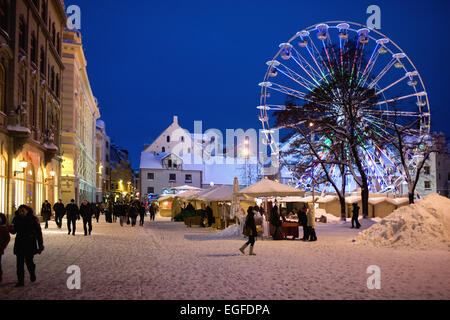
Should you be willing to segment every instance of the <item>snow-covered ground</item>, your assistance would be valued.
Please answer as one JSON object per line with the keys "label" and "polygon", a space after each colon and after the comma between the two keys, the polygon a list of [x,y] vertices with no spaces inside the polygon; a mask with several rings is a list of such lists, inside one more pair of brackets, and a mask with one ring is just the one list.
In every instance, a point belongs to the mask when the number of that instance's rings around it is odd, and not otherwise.
{"label": "snow-covered ground", "polygon": [[[15,289],[15,258],[12,252],[13,242],[9,245],[3,258],[4,282],[0,284],[0,299],[253,299],[450,299],[450,251],[431,247],[426,251],[407,248],[382,248],[364,245],[357,240],[358,230],[350,229],[350,224],[317,224],[318,242],[257,240],[255,248],[256,256],[242,256],[238,250],[244,240],[232,236],[216,236],[211,229],[188,228],[182,223],[175,223],[160,217],[154,222],[147,222],[144,228],[106,224],[102,216],[100,224],[94,223],[92,237],[82,236],[82,225],[78,222],[76,237],[67,235],[66,229],[58,230],[52,221],[50,229],[44,231],[45,252],[40,256],[36,256],[38,282],[31,284],[26,275],[26,287]],[[68,290],[66,284],[67,279],[66,268],[74,264],[81,268],[81,290]],[[370,264],[381,267],[381,290],[369,290],[366,285],[369,275],[365,272]],[[376,222],[362,221],[363,229]]]}

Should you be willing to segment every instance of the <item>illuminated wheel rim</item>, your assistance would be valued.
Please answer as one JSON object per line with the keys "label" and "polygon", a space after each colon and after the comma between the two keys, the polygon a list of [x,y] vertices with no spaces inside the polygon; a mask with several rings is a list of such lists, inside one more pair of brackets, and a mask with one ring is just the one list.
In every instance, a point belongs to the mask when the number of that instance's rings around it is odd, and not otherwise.
{"label": "illuminated wheel rim", "polygon": [[[355,67],[359,84],[363,87],[375,89],[380,98],[376,110],[368,110],[363,119],[383,136],[389,134],[377,119],[391,115],[395,112],[396,116],[411,119],[418,119],[420,134],[426,134],[430,132],[431,117],[428,96],[420,74],[406,53],[394,42],[378,31],[357,23],[341,21],[331,21],[314,25],[298,32],[287,41],[281,44],[275,56],[266,63],[267,69],[264,79],[259,85],[261,90],[259,109],[259,117],[265,137],[265,143],[269,146],[272,153],[278,155],[281,149],[274,137],[274,129],[270,122],[272,111],[284,110],[286,99],[293,98],[304,103],[308,93],[330,77],[331,63],[329,70],[326,66],[332,56],[339,57],[350,39],[355,39],[361,49],[369,53],[367,62]],[[369,187],[372,192],[398,191],[398,187],[404,182],[404,174],[390,148],[370,145],[363,159],[369,178]],[[311,175],[296,178],[298,186],[307,190],[311,184]],[[349,191],[357,188],[355,182],[349,181]],[[399,106],[396,111],[392,110],[392,102]],[[330,50],[329,44],[335,44],[337,50]],[[322,190],[327,191],[330,186],[324,185]]]}

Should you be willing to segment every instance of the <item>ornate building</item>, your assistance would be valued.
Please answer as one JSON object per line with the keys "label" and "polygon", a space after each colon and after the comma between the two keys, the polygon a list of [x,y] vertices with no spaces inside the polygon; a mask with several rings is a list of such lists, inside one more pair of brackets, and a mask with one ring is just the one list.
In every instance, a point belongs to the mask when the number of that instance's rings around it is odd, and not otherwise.
{"label": "ornate building", "polygon": [[99,202],[107,200],[110,196],[111,182],[111,174],[110,151],[110,139],[106,133],[106,126],[103,120],[97,120],[96,125],[96,155],[97,177],[96,184],[97,188],[97,192],[96,201]]}
{"label": "ornate building", "polygon": [[66,20],[63,0],[0,0],[0,211],[11,215],[19,205],[26,204],[32,207],[39,215],[42,202],[47,199],[52,203],[59,197],[60,153],[61,105],[61,76],[64,68],[61,58],[62,35]]}
{"label": "ornate building", "polygon": [[83,50],[81,34],[77,31],[64,30],[63,41],[63,62],[65,67],[63,78],[64,85],[62,95],[63,116],[62,127],[62,142],[63,158],[61,172],[61,189],[63,201],[67,203],[72,199],[79,203],[84,199],[94,203],[97,194],[96,179],[97,172],[95,155],[96,143],[96,121],[100,116],[97,99],[93,96],[87,72],[87,62]]}

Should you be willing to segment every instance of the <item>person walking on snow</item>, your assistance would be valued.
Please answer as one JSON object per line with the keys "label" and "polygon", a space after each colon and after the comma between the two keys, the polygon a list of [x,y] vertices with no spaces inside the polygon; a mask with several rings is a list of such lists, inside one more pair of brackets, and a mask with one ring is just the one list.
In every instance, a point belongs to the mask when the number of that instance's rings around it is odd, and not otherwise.
{"label": "person walking on snow", "polygon": [[144,221],[146,213],[145,207],[143,203],[139,203],[139,212],[140,220],[139,224],[140,226],[144,226]]}
{"label": "person walking on snow", "polygon": [[250,248],[249,255],[255,255],[253,251],[256,237],[257,233],[255,220],[254,217],[254,211],[252,207],[249,207],[247,211],[247,215],[246,220],[244,226],[244,232],[243,230],[244,235],[248,236],[249,238],[248,242],[246,243],[239,249],[241,253],[245,255],[245,250],[250,244]]}
{"label": "person walking on snow", "polygon": [[17,273],[18,281],[15,287],[20,287],[24,286],[24,263],[26,265],[30,275],[30,281],[35,283],[36,279],[35,271],[36,267],[33,260],[35,254],[40,254],[44,251],[43,238],[41,228],[38,218],[34,214],[33,210],[29,207],[25,205],[21,205],[17,211],[9,230],[12,234],[16,234],[14,249],[14,253],[17,259]]}
{"label": "person walking on snow", "polygon": [[[78,206],[75,204],[75,200],[73,199],[72,198],[70,205],[69,203],[66,207],[67,219],[68,235],[70,235],[73,231],[72,235],[75,236],[76,228],[76,221],[80,219]],[[71,227],[72,225],[72,229],[71,231]]]}
{"label": "person walking on snow", "polygon": [[307,219],[308,207],[306,203],[298,213],[299,223],[302,225],[303,229],[303,238],[300,240],[304,241],[307,241],[308,239],[308,225],[307,227],[308,217]]}
{"label": "person walking on snow", "polygon": [[92,204],[94,212],[95,218],[97,223],[99,223],[100,214],[101,212],[101,208],[99,203],[95,204]]}
{"label": "person walking on snow", "polygon": [[313,208],[310,207],[307,214],[307,218],[308,234],[309,239],[306,240],[313,241],[317,241],[317,239],[315,229],[316,224],[315,217],[315,213],[313,209]]}
{"label": "person walking on snow", "polygon": [[64,204],[63,204],[61,199],[59,199],[59,202],[55,203],[53,207],[53,209],[55,213],[55,223],[56,223],[58,228],[61,229],[62,227],[62,220],[65,214],[65,209]]}
{"label": "person walking on snow", "polygon": [[2,213],[0,213],[0,283],[1,283],[3,279],[2,262],[2,256],[4,255],[4,251],[8,245],[10,241],[10,236],[9,231],[6,225],[7,220],[5,215]]}
{"label": "person walking on snow", "polygon": [[91,235],[92,227],[92,218],[93,212],[92,207],[88,202],[87,200],[83,200],[83,201],[80,207],[80,214],[82,218],[83,222],[84,234],[86,237],[88,234]]}
{"label": "person walking on snow", "polygon": [[355,228],[355,224],[356,226],[356,227],[358,230],[361,226],[358,220],[359,218],[359,212],[360,208],[357,203],[353,203],[352,221],[352,227],[350,228]]}
{"label": "person walking on snow", "polygon": [[47,201],[49,200],[45,200],[43,204],[42,203],[41,214],[45,223],[45,229],[49,228],[48,227],[48,222],[51,218],[51,208],[52,210],[51,204]]}

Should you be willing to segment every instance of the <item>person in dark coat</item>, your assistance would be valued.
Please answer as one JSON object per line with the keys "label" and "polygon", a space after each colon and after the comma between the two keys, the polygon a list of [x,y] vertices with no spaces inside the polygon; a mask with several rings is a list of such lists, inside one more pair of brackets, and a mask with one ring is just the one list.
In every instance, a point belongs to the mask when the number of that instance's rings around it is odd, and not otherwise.
{"label": "person in dark coat", "polygon": [[138,213],[138,209],[136,203],[132,203],[134,204],[130,204],[129,209],[129,217],[131,221],[131,225],[133,228],[136,224]]}
{"label": "person in dark coat", "polygon": [[206,209],[208,225],[208,227],[211,227],[214,222],[213,212],[210,206],[207,206]]}
{"label": "person in dark coat", "polygon": [[[75,204],[75,200],[73,199],[72,198],[70,205],[69,203],[66,207],[67,220],[68,232],[68,236],[69,234],[70,236],[72,230],[72,232],[73,236],[75,236],[76,226],[76,221],[80,219],[78,206]],[[71,224],[72,225],[72,229],[71,231]]]}
{"label": "person in dark coat", "polygon": [[106,208],[105,213],[105,218],[107,223],[111,223],[113,222],[112,218],[113,212],[113,206],[112,201],[109,201]]}
{"label": "person in dark coat", "polygon": [[48,222],[51,218],[51,208],[52,210],[51,204],[47,201],[49,200],[45,200],[43,204],[42,203],[41,214],[45,223],[45,229],[49,228],[48,227]]}
{"label": "person in dark coat", "polygon": [[53,209],[55,213],[55,221],[57,225],[57,226],[60,230],[62,227],[62,220],[65,214],[65,207],[60,198],[59,201],[60,202],[55,203],[53,207]]}
{"label": "person in dark coat", "polygon": [[254,217],[254,212],[253,207],[249,207],[247,211],[247,215],[246,220],[244,226],[244,235],[248,235],[249,239],[239,250],[240,250],[242,254],[245,254],[245,250],[250,244],[250,248],[249,255],[255,255],[253,252],[255,242],[257,234],[256,225]]}
{"label": "person in dark coat", "polygon": [[277,204],[272,208],[271,213],[270,221],[273,226],[274,226],[273,239],[273,240],[277,240],[278,238],[278,236],[277,235],[281,228],[280,228],[282,224],[281,223]]}
{"label": "person in dark coat", "polygon": [[359,219],[359,214],[360,208],[357,203],[353,203],[353,207],[352,222],[352,227],[350,228],[355,228],[355,224],[356,226],[356,227],[358,230],[361,226],[358,219]]}
{"label": "person in dark coat", "polygon": [[[123,224],[126,218],[127,213],[126,211],[126,207],[124,203],[121,203],[117,204],[117,214],[119,218],[120,226],[123,227]],[[116,212],[116,207],[115,210],[114,208],[115,212]]]}
{"label": "person in dark coat", "polygon": [[10,236],[9,231],[6,225],[7,220],[6,216],[2,213],[0,213],[0,283],[1,283],[3,279],[2,262],[2,256],[4,255],[4,251],[7,247],[10,241]]}
{"label": "person in dark coat", "polygon": [[139,203],[139,207],[138,207],[140,219],[139,225],[142,226],[144,226],[144,221],[146,213],[145,207],[143,203]]}
{"label": "person in dark coat", "polygon": [[308,208],[307,204],[305,204],[302,209],[298,211],[298,219],[299,224],[301,224],[303,228],[303,238],[300,240],[304,241],[307,241],[309,237],[308,231],[307,220],[307,216]]}
{"label": "person in dark coat", "polygon": [[84,235],[86,236],[91,234],[92,228],[92,220],[93,212],[92,207],[88,202],[87,200],[83,200],[82,204],[80,206],[80,215],[83,221]]}
{"label": "person in dark coat", "polygon": [[153,221],[155,220],[156,211],[156,207],[154,203],[151,203],[149,210],[150,216],[150,220]]}
{"label": "person in dark coat", "polygon": [[99,203],[95,204],[93,204],[94,214],[95,218],[97,223],[99,223],[100,214],[101,212],[101,208]]}
{"label": "person in dark coat", "polygon": [[24,263],[26,265],[30,275],[30,281],[35,283],[36,279],[35,271],[36,267],[33,260],[35,254],[40,254],[44,251],[43,238],[41,228],[38,218],[34,214],[33,210],[29,207],[24,205],[21,205],[15,214],[15,216],[9,230],[12,234],[16,234],[14,249],[14,253],[17,259],[17,273],[18,281],[15,287],[20,287],[24,286]]}

